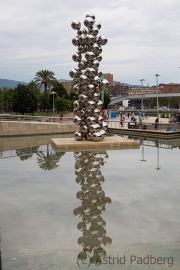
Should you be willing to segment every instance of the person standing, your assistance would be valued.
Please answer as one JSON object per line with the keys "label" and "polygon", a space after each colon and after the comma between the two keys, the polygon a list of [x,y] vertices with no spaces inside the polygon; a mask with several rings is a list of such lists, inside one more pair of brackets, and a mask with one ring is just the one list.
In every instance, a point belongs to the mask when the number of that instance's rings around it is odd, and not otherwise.
{"label": "person standing", "polygon": [[158,128],[159,118],[156,118],[155,123],[155,129],[157,129]]}
{"label": "person standing", "polygon": [[63,115],[64,114],[60,113],[60,122],[62,122]]}
{"label": "person standing", "polygon": [[120,117],[120,121],[121,129],[123,126],[123,122],[124,120],[122,116]]}

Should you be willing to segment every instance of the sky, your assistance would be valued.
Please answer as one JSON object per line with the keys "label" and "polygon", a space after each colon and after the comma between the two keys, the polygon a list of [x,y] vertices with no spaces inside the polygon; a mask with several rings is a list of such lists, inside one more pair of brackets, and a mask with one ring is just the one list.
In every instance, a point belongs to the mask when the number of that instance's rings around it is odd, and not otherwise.
{"label": "sky", "polygon": [[99,35],[103,35],[108,38],[108,42],[103,48],[102,55],[103,59],[100,64],[100,70],[104,73],[112,73],[116,81],[132,84],[140,84],[140,79],[146,79],[142,84],[151,86],[156,84],[156,73],[160,74],[159,83],[166,83],[175,82],[180,83],[180,63],[179,59],[180,51],[180,15],[179,17],[180,4],[180,0],[119,0],[113,1],[93,0],[89,1],[71,0],[66,1],[58,0],[53,0],[49,1],[45,0],[1,0],[0,11],[0,78],[30,82],[35,76],[36,72],[45,69],[53,71],[57,79],[70,79],[69,74],[70,69],[77,67],[77,63],[72,60],[72,54],[76,52],[77,48],[72,43],[72,38],[76,35],[76,31],[71,28],[71,22],[76,19],[80,21],[82,26],[86,15],[89,12],[95,13],[96,21],[100,22],[102,26]]}

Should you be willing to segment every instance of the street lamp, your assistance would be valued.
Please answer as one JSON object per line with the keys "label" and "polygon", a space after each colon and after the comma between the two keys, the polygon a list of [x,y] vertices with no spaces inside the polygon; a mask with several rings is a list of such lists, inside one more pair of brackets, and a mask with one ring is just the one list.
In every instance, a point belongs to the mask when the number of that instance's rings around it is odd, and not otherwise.
{"label": "street lamp", "polygon": [[156,76],[156,80],[157,94],[157,118],[158,116],[158,76],[161,76],[158,74],[153,75]]}
{"label": "street lamp", "polygon": [[2,114],[3,112],[3,106],[4,108],[3,101],[3,88],[2,91],[2,95],[1,106]]}
{"label": "street lamp", "polygon": [[144,158],[144,149],[143,140],[142,143],[142,158],[143,159],[139,160],[145,162],[146,160]]}
{"label": "street lamp", "polygon": [[159,166],[159,143],[157,143],[157,168],[154,169],[159,170],[162,168]]}
{"label": "street lamp", "polygon": [[142,116],[143,114],[143,81],[145,81],[145,79],[141,79],[138,81],[141,81],[141,85],[142,91],[141,89],[142,95]]}
{"label": "street lamp", "polygon": [[53,115],[54,113],[54,95],[57,94],[55,91],[53,91],[48,94],[51,94],[53,95]]}

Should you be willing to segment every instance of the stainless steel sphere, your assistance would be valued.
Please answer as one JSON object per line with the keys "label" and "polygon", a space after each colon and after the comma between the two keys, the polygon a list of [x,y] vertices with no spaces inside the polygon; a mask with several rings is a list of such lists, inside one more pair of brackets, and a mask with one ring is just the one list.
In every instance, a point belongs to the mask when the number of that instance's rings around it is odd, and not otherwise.
{"label": "stainless steel sphere", "polygon": [[76,62],[77,62],[81,61],[82,57],[80,53],[78,53],[80,52],[76,53],[72,55],[72,59]]}
{"label": "stainless steel sphere", "polygon": [[87,134],[88,132],[88,126],[84,125],[81,127],[81,131],[83,134]]}
{"label": "stainless steel sphere", "polygon": [[78,63],[78,68],[82,70],[86,69],[87,67],[87,61],[83,60]]}
{"label": "stainless steel sphere", "polygon": [[102,140],[103,138],[100,132],[96,132],[92,134],[92,140],[96,142],[98,142]]}
{"label": "stainless steel sphere", "polygon": [[105,79],[103,79],[102,82],[104,88],[107,88],[109,86],[109,82]]}
{"label": "stainless steel sphere", "polygon": [[100,110],[96,108],[94,111],[93,116],[96,118],[98,118],[100,114]]}
{"label": "stainless steel sphere", "polygon": [[79,30],[78,28],[77,34],[80,35],[84,34],[85,36],[87,34],[87,30],[84,28],[80,28]]}
{"label": "stainless steel sphere", "polygon": [[103,121],[103,117],[100,115],[99,114],[98,120],[98,124],[101,125],[102,125]]}
{"label": "stainless steel sphere", "polygon": [[94,27],[95,25],[100,31],[101,27],[101,23],[95,21],[94,23]]}
{"label": "stainless steel sphere", "polygon": [[92,27],[94,23],[94,19],[93,19],[90,17],[86,17],[84,21],[84,25],[88,28]]}
{"label": "stainless steel sphere", "polygon": [[88,80],[87,76],[83,75],[81,75],[79,79],[79,83],[83,85],[87,83],[88,81]]}
{"label": "stainless steel sphere", "polygon": [[82,141],[83,140],[83,136],[81,132],[77,131],[76,133],[75,131],[74,137],[76,141]]}
{"label": "stainless steel sphere", "polygon": [[103,140],[106,136],[108,134],[103,130],[100,131],[100,132],[102,136]]}
{"label": "stainless steel sphere", "polygon": [[86,54],[85,52],[85,57],[87,61],[93,60],[95,58],[95,54],[92,52],[87,52]]}
{"label": "stainless steel sphere", "polygon": [[[97,87],[100,81],[100,78],[97,76],[95,76],[93,80],[93,82]],[[101,93],[101,88],[100,91]]]}
{"label": "stainless steel sphere", "polygon": [[95,15],[94,14],[90,12],[91,13],[87,13],[86,17],[85,15],[86,19],[88,17],[91,17],[94,21],[95,19]]}
{"label": "stainless steel sphere", "polygon": [[92,124],[94,125],[90,125],[89,128],[90,132],[93,133],[98,132],[102,129],[101,128],[99,124]]}
{"label": "stainless steel sphere", "polygon": [[74,121],[75,124],[80,125],[82,124],[82,120],[79,116],[75,116],[73,121]]}
{"label": "stainless steel sphere", "polygon": [[96,102],[98,102],[100,97],[100,94],[98,93],[94,93],[93,101],[94,100]]}
{"label": "stainless steel sphere", "polygon": [[97,39],[99,40],[97,41],[99,45],[105,45],[107,42],[108,41],[106,37],[105,36],[101,36]]}
{"label": "stainless steel sphere", "polygon": [[73,105],[74,109],[79,110],[80,110],[81,106],[80,107],[80,102],[78,100],[74,102]]}
{"label": "stainless steel sphere", "polygon": [[107,131],[108,125],[107,123],[103,121],[102,125],[102,129],[105,131]]}
{"label": "stainless steel sphere", "polygon": [[73,78],[77,78],[77,75],[78,73],[76,69],[71,69],[69,73],[70,77]]}
{"label": "stainless steel sphere", "polygon": [[102,60],[102,56],[100,55],[95,58],[100,62]]}
{"label": "stainless steel sphere", "polygon": [[71,27],[75,30],[76,30],[80,29],[81,25],[81,23],[77,20],[73,20],[72,24],[71,22]]}
{"label": "stainless steel sphere", "polygon": [[95,109],[96,107],[96,103],[93,101],[88,101],[87,104],[87,108],[90,109]]}
{"label": "stainless steel sphere", "polygon": [[88,97],[86,95],[82,94],[79,96],[79,100],[83,103],[85,103],[87,101]]}
{"label": "stainless steel sphere", "polygon": [[77,36],[72,39],[72,43],[74,46],[78,46],[80,44],[79,41],[79,37]]}
{"label": "stainless steel sphere", "polygon": [[103,105],[102,101],[100,99],[97,103],[97,107],[100,111],[102,109]]}

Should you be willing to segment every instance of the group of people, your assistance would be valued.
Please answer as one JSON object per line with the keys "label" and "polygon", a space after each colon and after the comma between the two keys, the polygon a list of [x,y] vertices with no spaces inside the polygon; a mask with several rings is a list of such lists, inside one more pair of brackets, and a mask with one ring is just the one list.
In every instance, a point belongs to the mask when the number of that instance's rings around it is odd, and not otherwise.
{"label": "group of people", "polygon": [[177,114],[176,116],[171,116],[169,120],[169,123],[175,123],[180,122],[180,115]]}

